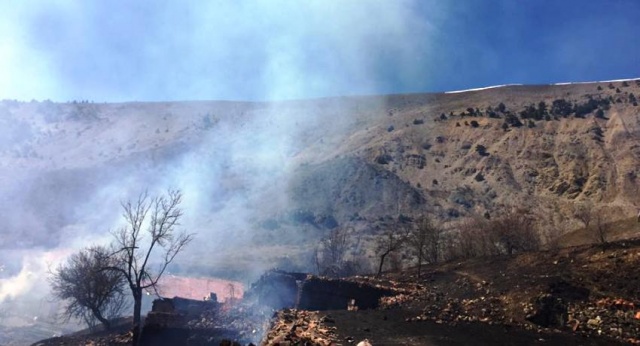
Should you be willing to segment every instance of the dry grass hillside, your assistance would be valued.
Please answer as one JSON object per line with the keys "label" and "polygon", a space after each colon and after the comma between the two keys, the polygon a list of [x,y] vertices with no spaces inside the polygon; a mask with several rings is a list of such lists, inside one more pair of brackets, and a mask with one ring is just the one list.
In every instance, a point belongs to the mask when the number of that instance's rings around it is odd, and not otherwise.
{"label": "dry grass hillside", "polygon": [[[454,93],[350,97],[268,103],[202,101],[198,102],[100,104],[0,101],[0,202],[5,231],[0,239],[0,278],[16,276],[22,269],[19,255],[31,249],[67,248],[99,240],[119,221],[119,202],[146,189],[157,191],[171,186],[185,190],[185,226],[199,235],[171,270],[180,275],[235,278],[246,282],[266,269],[274,267],[298,271],[315,271],[314,251],[336,226],[352,230],[347,259],[356,261],[361,273],[377,269],[378,255],[374,250],[376,234],[398,229],[398,223],[426,214],[449,230],[461,230],[468,218],[498,220],[501,215],[516,209],[527,211],[551,245],[579,245],[598,241],[594,229],[606,225],[608,241],[636,237],[639,229],[635,216],[640,203],[638,179],[640,168],[640,80],[541,86],[506,86]],[[414,262],[407,250],[387,258],[388,269]],[[590,228],[577,220],[576,211],[587,206],[592,211]]]}
{"label": "dry grass hillside", "polygon": [[[574,205],[588,201],[598,210],[605,210],[610,221],[632,217],[639,203],[640,145],[640,109],[635,98],[640,96],[640,80],[541,86],[505,86],[467,92],[334,98],[273,103],[199,102],[102,104],[3,101],[0,105],[0,123],[6,134],[0,144],[0,179],[7,181],[2,202],[12,208],[10,215],[35,214],[46,220],[35,226],[24,222],[24,218],[7,217],[12,236],[0,242],[1,247],[40,245],[51,241],[50,236],[73,221],[77,200],[114,194],[126,194],[146,184],[175,185],[176,181],[191,182],[205,202],[198,211],[204,230],[208,227],[251,230],[247,237],[264,246],[291,245],[312,241],[335,225],[352,225],[361,230],[374,222],[403,215],[414,216],[427,213],[448,224],[472,215],[497,215],[514,207],[526,208],[556,236],[582,227],[573,216]],[[223,212],[227,217],[237,223],[227,225],[215,216]],[[25,237],[34,229],[43,230]]]}

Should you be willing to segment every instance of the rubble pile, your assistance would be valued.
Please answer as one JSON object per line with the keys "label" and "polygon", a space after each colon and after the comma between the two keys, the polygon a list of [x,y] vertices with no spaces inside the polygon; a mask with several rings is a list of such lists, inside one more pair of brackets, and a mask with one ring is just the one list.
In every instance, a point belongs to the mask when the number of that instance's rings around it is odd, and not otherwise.
{"label": "rubble pile", "polygon": [[265,346],[278,345],[315,345],[328,346],[333,344],[337,341],[336,332],[336,327],[331,325],[333,322],[330,316],[321,316],[319,312],[291,309],[285,309],[278,312],[270,328],[261,345]]}
{"label": "rubble pile", "polygon": [[619,298],[602,298],[604,299],[595,300],[569,306],[568,314],[569,318],[568,324],[574,331],[590,335],[606,335],[635,344],[640,344],[640,309],[637,308],[635,303]]}
{"label": "rubble pile", "polygon": [[273,309],[255,303],[255,301],[241,301],[239,302],[226,303],[218,310],[211,310],[203,312],[198,318],[188,322],[189,328],[195,331],[199,331],[216,330],[220,331],[224,330],[233,331],[233,335],[228,335],[227,339],[236,340],[244,344],[253,343],[258,343],[268,328],[268,322],[273,315]]}

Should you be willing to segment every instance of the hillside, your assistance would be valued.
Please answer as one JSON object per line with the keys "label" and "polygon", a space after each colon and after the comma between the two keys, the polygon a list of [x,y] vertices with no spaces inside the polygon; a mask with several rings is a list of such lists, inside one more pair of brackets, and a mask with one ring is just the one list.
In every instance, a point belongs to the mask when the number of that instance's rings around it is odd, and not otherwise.
{"label": "hillside", "polygon": [[[351,254],[363,271],[371,271],[377,260],[370,247],[377,233],[397,227],[397,220],[410,220],[425,213],[451,231],[470,217],[492,217],[517,207],[534,215],[538,229],[555,244],[575,245],[593,242],[593,237],[574,216],[575,207],[588,202],[614,226],[613,240],[634,236],[636,207],[640,205],[637,178],[640,168],[640,110],[636,98],[640,93],[640,80],[537,86],[506,86],[451,93],[351,97],[265,103],[213,101],[101,104],[84,101],[66,103],[1,101],[0,106],[0,200],[6,231],[0,239],[0,280],[32,280],[31,290],[41,293],[48,264],[31,265],[33,259],[48,261],[59,259],[76,247],[109,240],[107,231],[118,227],[120,219],[119,203],[147,190],[153,193],[170,187],[182,189],[185,195],[185,219],[182,226],[197,234],[197,238],[171,270],[182,275],[226,277],[249,282],[267,268],[278,267],[289,270],[314,271],[313,253],[319,241],[337,226],[354,230]],[[33,309],[21,309],[9,318],[15,326],[34,325]],[[20,296],[10,292],[1,298],[15,306],[33,306],[19,302]],[[55,333],[49,320],[43,333]]]}
{"label": "hillside", "polygon": [[[640,111],[634,96],[640,94],[640,81],[628,81],[544,86],[508,86],[456,93],[353,97],[272,103],[204,102],[104,104],[2,101],[0,108],[0,120],[4,135],[0,147],[3,205],[11,206],[7,217],[12,236],[3,239],[1,247],[53,245],[61,241],[50,237],[85,216],[75,207],[81,198],[89,205],[120,200],[144,188],[176,186],[199,195],[193,201],[199,219],[192,222],[198,229],[220,211],[237,216],[223,223],[212,221],[218,229],[254,228],[249,238],[267,229],[281,231],[280,239],[288,239],[291,227],[319,227],[312,219],[334,220],[339,224],[375,220],[382,216],[417,215],[427,212],[446,222],[473,214],[493,213],[510,206],[527,207],[556,229],[569,230],[579,226],[572,217],[571,207],[576,202],[588,200],[622,218],[633,216],[638,199]],[[35,215],[29,224],[15,215]]]}

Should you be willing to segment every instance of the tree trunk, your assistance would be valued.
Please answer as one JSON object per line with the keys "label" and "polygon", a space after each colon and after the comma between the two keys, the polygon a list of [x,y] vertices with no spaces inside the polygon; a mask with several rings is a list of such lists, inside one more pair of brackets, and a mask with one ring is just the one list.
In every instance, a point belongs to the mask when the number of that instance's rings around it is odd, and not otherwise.
{"label": "tree trunk", "polygon": [[390,252],[391,251],[388,251],[384,253],[380,256],[380,259],[379,268],[376,276],[379,277],[380,277],[382,270],[385,258]]}
{"label": "tree trunk", "polygon": [[102,316],[99,310],[92,310],[93,314],[102,324],[103,325],[105,330],[110,330],[111,326],[111,325],[110,321]]}
{"label": "tree trunk", "polygon": [[134,304],[133,321],[134,325],[139,325],[141,321],[141,314],[142,296],[141,292],[135,292],[134,297]]}
{"label": "tree trunk", "polygon": [[133,326],[133,335],[132,346],[138,346],[141,333],[141,316],[142,294],[142,289],[136,289],[133,294],[134,300]]}
{"label": "tree trunk", "polygon": [[417,278],[420,279],[421,273],[422,259],[422,255],[419,255],[418,260],[418,267]]}

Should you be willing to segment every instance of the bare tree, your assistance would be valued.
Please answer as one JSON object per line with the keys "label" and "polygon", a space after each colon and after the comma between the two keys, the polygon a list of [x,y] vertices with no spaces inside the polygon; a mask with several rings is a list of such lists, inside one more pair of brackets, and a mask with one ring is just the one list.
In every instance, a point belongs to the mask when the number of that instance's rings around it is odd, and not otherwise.
{"label": "bare tree", "polygon": [[456,231],[450,233],[448,248],[449,253],[442,255],[448,258],[468,258],[480,256],[493,256],[503,254],[512,254],[516,252],[538,250],[541,246],[541,239],[534,216],[524,209],[511,209],[490,220],[478,217],[472,217],[459,224]]}
{"label": "bare tree", "polygon": [[520,209],[515,209],[507,212],[497,219],[490,222],[490,226],[495,236],[495,240],[506,254],[511,255],[517,251],[527,251],[538,250],[542,244],[534,223],[534,218],[526,210]]}
{"label": "bare tree", "polygon": [[377,278],[381,275],[385,260],[388,255],[401,249],[405,243],[407,239],[407,230],[401,226],[394,227],[388,228],[381,234],[377,240],[376,251],[379,257],[379,264],[377,274]]}
{"label": "bare tree", "polygon": [[[157,284],[167,267],[174,259],[177,254],[192,240],[193,234],[179,233],[175,230],[183,213],[179,206],[182,200],[182,193],[177,190],[169,190],[166,195],[150,198],[146,192],[140,195],[135,203],[127,202],[122,204],[124,211],[123,216],[127,225],[117,231],[113,232],[115,238],[114,253],[110,256],[116,261],[115,265],[104,269],[117,271],[124,276],[132,294],[134,302],[133,321],[135,334],[133,343],[137,345],[140,328],[142,299],[143,291],[151,289],[157,292]],[[157,265],[152,269],[151,261],[156,261]]]}
{"label": "bare tree", "polygon": [[471,217],[466,219],[457,226],[457,230],[452,233],[452,238],[449,251],[453,253],[448,254],[448,258],[469,258],[483,256],[490,256],[500,254],[501,250],[497,240],[496,235],[491,226],[492,221],[478,217]]}
{"label": "bare tree", "polygon": [[68,302],[62,314],[63,318],[67,321],[72,318],[83,320],[90,327],[94,327],[96,319],[108,330],[111,325],[109,320],[120,315],[128,304],[124,293],[125,287],[125,278],[120,272],[100,270],[104,268],[114,265],[113,259],[109,258],[107,248],[99,246],[92,246],[70,256],[65,263],[59,265],[49,278],[54,296]]}
{"label": "bare tree", "polygon": [[611,224],[603,210],[594,213],[594,220],[593,230],[596,241],[603,245],[607,244],[609,240],[609,235],[612,229]]}
{"label": "bare tree", "polygon": [[580,221],[584,226],[588,230],[592,220],[594,216],[594,211],[593,206],[589,201],[576,205],[574,208],[574,217]]}
{"label": "bare tree", "polygon": [[423,261],[430,263],[437,263],[441,253],[442,237],[443,231],[441,227],[435,225],[431,220],[426,217],[423,217],[418,220],[416,227],[411,228],[407,238],[407,244],[410,247],[418,262],[418,278],[421,274],[421,269]]}
{"label": "bare tree", "polygon": [[315,254],[316,267],[319,275],[324,275],[336,277],[354,274],[353,273],[355,263],[347,259],[347,251],[350,247],[351,243],[350,239],[353,232],[351,228],[341,227],[336,227],[330,231],[328,235],[321,240],[320,244],[316,247]]}

